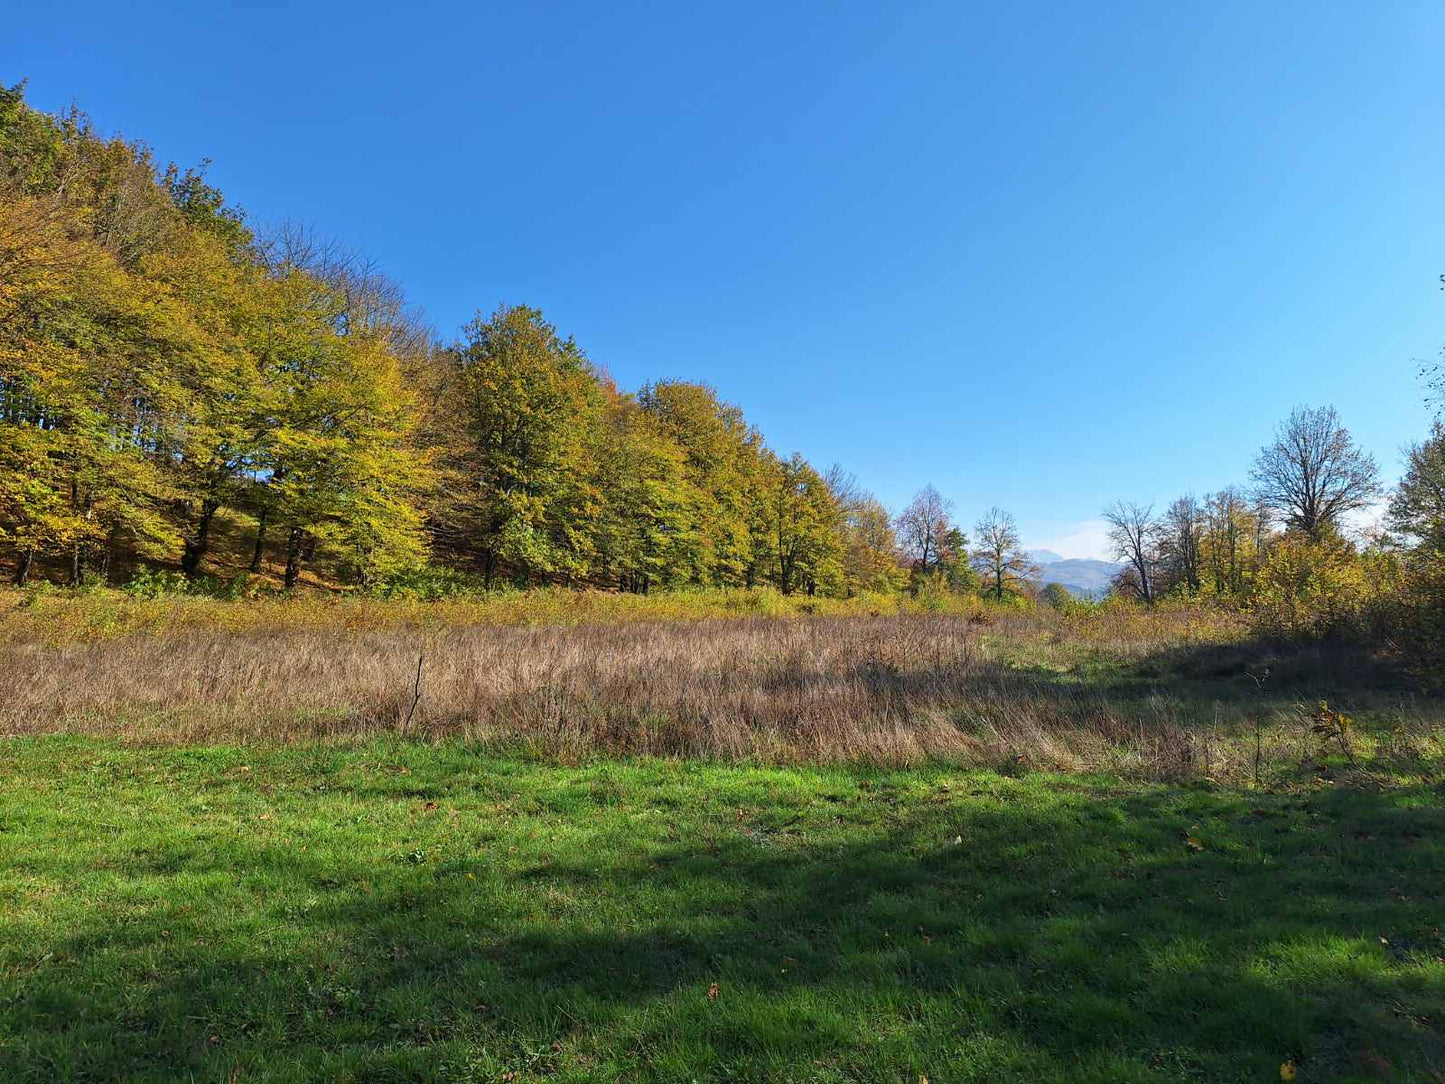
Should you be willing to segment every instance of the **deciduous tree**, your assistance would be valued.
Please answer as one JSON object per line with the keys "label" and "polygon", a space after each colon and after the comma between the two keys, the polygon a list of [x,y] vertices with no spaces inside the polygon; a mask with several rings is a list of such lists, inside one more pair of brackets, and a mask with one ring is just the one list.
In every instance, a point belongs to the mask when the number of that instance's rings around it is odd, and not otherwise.
{"label": "deciduous tree", "polygon": [[875,497],[860,486],[855,476],[836,464],[825,474],[825,480],[839,510],[842,539],[842,565],[845,589],[850,592],[895,590],[902,585],[906,575],[900,566],[897,539],[889,512]]}
{"label": "deciduous tree", "polygon": [[841,548],[838,529],[839,514],[825,480],[796,452],[789,460],[778,460],[770,475],[772,532],[775,540],[775,583],[784,595],[801,588],[811,595],[835,586],[841,579]]}
{"label": "deciduous tree", "polygon": [[1278,428],[1274,441],[1260,450],[1252,474],[1260,500],[1283,516],[1286,526],[1318,540],[1326,528],[1339,529],[1344,514],[1366,507],[1379,493],[1375,460],[1356,445],[1333,407],[1315,408],[1297,407]]}
{"label": "deciduous tree", "polygon": [[1155,597],[1155,580],[1158,562],[1159,523],[1153,514],[1153,505],[1144,506],[1131,502],[1118,501],[1103,510],[1114,557],[1127,563],[1126,573],[1121,585],[1134,592],[1147,604],[1153,604]]}
{"label": "deciduous tree", "polygon": [[995,506],[975,526],[976,542],[972,554],[972,565],[983,581],[985,589],[1000,601],[1008,594],[1019,593],[1025,589],[1027,581],[1039,575],[1041,570],[1021,548],[1019,536],[1013,516]]}
{"label": "deciduous tree", "polygon": [[1159,525],[1160,587],[1163,591],[1181,591],[1191,595],[1198,593],[1202,586],[1202,550],[1204,543],[1205,516],[1197,499],[1191,494],[1177,499],[1170,504]]}
{"label": "deciduous tree", "polygon": [[1407,463],[1404,476],[1392,496],[1388,508],[1388,522],[1392,530],[1403,538],[1445,553],[1445,425],[1437,420],[1428,439],[1411,445],[1407,450]]}
{"label": "deciduous tree", "polygon": [[644,386],[637,396],[640,406],[684,453],[686,478],[694,493],[696,528],[690,539],[697,547],[692,559],[692,582],[732,586],[744,582],[752,548],[749,526],[747,487],[751,473],[756,472],[761,436],[747,424],[740,408],[720,400],[713,388],[700,384],[675,381],[662,381]]}
{"label": "deciduous tree", "polygon": [[949,543],[949,532],[955,528],[951,518],[952,502],[947,500],[930,484],[921,489],[896,520],[896,528],[904,554],[918,574],[925,576],[937,568],[950,552]]}
{"label": "deciduous tree", "polygon": [[448,492],[446,528],[454,545],[478,553],[488,585],[503,566],[521,578],[580,568],[582,516],[597,508],[587,433],[600,417],[601,395],[585,358],[572,339],[562,339],[538,310],[517,306],[500,308],[487,318],[479,316],[466,327],[467,342],[455,357],[455,407],[462,422],[458,443],[447,451]]}
{"label": "deciduous tree", "polygon": [[1244,591],[1257,562],[1259,525],[1257,512],[1237,489],[1227,488],[1207,497],[1203,504],[1204,529],[1201,541],[1201,559],[1212,593],[1218,597],[1239,597]]}

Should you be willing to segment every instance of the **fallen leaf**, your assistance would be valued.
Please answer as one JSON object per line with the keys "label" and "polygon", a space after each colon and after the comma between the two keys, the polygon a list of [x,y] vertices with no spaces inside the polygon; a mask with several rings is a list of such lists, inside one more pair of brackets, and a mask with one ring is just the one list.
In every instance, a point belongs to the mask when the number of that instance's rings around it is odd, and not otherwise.
{"label": "fallen leaf", "polygon": [[1193,836],[1188,836],[1185,841],[1185,845],[1190,851],[1197,852],[1201,852],[1205,850],[1205,846],[1201,840]]}
{"label": "fallen leaf", "polygon": [[715,1001],[719,995],[719,987],[717,982],[712,982],[707,991],[707,997],[708,1001]]}

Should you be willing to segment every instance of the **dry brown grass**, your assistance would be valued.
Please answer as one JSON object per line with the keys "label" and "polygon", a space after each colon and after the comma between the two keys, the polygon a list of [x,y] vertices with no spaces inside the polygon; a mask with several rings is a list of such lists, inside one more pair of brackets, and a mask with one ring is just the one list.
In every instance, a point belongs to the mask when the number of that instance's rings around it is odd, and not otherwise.
{"label": "dry brown grass", "polygon": [[[12,690],[0,706],[0,734],[80,732],[167,743],[344,741],[403,734],[410,740],[464,740],[568,761],[622,754],[794,763],[871,762],[908,765],[930,761],[1116,771],[1151,778],[1244,775],[1253,771],[1255,721],[1266,763],[1307,763],[1318,747],[1297,708],[1338,692],[1339,666],[1326,658],[1291,677],[1279,666],[1262,692],[1245,673],[1266,668],[1247,643],[1241,618],[1216,609],[1108,607],[1065,615],[1046,609],[992,609],[976,601],[956,614],[870,613],[855,601],[839,615],[808,614],[799,601],[744,593],[634,598],[554,592],[445,603],[275,601],[226,603],[203,599],[132,600],[111,592],[97,595],[0,598],[0,663]],[[1375,695],[1356,682],[1351,712],[1366,709],[1360,742],[1390,756],[1439,754],[1441,705]],[[425,658],[420,704],[408,725],[418,655]]]}
{"label": "dry brown grass", "polygon": [[[1001,611],[965,617],[920,615],[643,622],[565,626],[349,626],[191,627],[179,633],[135,634],[52,643],[11,637],[0,644],[0,661],[13,689],[0,710],[0,730],[14,735],[75,730],[145,741],[230,743],[351,739],[403,733],[420,740],[459,739],[514,747],[565,760],[620,754],[817,763],[856,761],[909,764],[933,760],[1075,769],[1104,768],[1157,777],[1237,771],[1248,709],[1193,699],[1165,685],[1117,685],[1118,665],[1162,650],[1220,643],[1232,627],[1215,614],[1126,611],[1065,618],[1047,611]],[[418,655],[424,657],[421,702],[407,727]]]}

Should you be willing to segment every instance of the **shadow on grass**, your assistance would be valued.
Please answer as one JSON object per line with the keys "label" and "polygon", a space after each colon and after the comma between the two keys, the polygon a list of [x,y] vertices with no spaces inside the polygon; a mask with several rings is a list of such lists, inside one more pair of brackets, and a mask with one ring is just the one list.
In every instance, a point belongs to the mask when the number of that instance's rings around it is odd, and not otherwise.
{"label": "shadow on grass", "polygon": [[1179,645],[1149,653],[1132,670],[1139,678],[1177,684],[1184,687],[1203,687],[1247,699],[1263,692],[1293,696],[1336,697],[1409,694],[1413,690],[1406,674],[1379,650],[1350,639],[1294,642],[1256,636],[1236,641]]}
{"label": "shadow on grass", "polygon": [[[1438,787],[1280,794],[971,774],[954,779],[831,773],[826,785],[757,802],[756,784],[725,777],[706,793],[657,792],[637,833],[598,828],[633,792],[579,777],[498,818],[474,819],[472,782],[456,775],[435,777],[437,802],[417,813],[410,839],[393,840],[362,824],[291,824],[284,841],[190,839],[180,829],[125,857],[120,881],[64,935],[37,934],[24,964],[9,960],[10,994],[0,996],[0,1073],[6,1080],[881,1080],[1274,1080],[1287,1060],[1307,1079],[1436,1079],[1445,1069],[1445,946],[1437,926],[1445,865],[1445,816]],[[397,801],[397,790],[353,782],[319,791],[348,810]],[[39,878],[63,880],[42,855],[30,859]]]}

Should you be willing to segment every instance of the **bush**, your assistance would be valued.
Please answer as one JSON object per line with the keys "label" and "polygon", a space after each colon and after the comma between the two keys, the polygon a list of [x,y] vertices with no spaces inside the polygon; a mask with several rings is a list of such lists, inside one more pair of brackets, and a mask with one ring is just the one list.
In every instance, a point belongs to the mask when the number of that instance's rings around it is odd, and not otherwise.
{"label": "bush", "polygon": [[1068,612],[1070,606],[1074,601],[1073,596],[1063,584],[1055,583],[1049,583],[1044,586],[1041,595],[1043,601],[1056,611],[1063,612]]}
{"label": "bush", "polygon": [[372,587],[369,592],[374,597],[411,599],[421,601],[434,601],[443,599],[464,597],[483,593],[485,589],[482,578],[458,570],[430,565],[423,565],[409,568]]}
{"label": "bush", "polygon": [[1277,540],[1265,558],[1252,586],[1255,631],[1276,638],[1323,638],[1376,631],[1367,628],[1377,620],[1383,603],[1397,594],[1400,586],[1400,565],[1393,556],[1383,553],[1359,554],[1351,544],[1332,532],[1319,540],[1292,533]]}
{"label": "bush", "polygon": [[228,578],[206,575],[189,578],[177,571],[152,569],[142,566],[121,589],[130,596],[139,599],[153,599],[169,595],[199,596],[231,601],[257,597],[261,593],[259,585],[261,581],[245,572]]}
{"label": "bush", "polygon": [[133,598],[155,598],[171,594],[185,594],[190,592],[190,582],[183,574],[173,571],[152,569],[142,566],[136,570],[134,574],[122,589]]}
{"label": "bush", "polygon": [[939,614],[949,612],[954,595],[945,574],[935,572],[930,574],[915,574],[913,581],[913,608],[919,612]]}
{"label": "bush", "polygon": [[1372,608],[1372,616],[1382,638],[1395,652],[1406,669],[1421,686],[1434,691],[1445,690],[1445,551],[1421,551],[1411,555],[1395,590],[1387,596],[1382,596]]}

